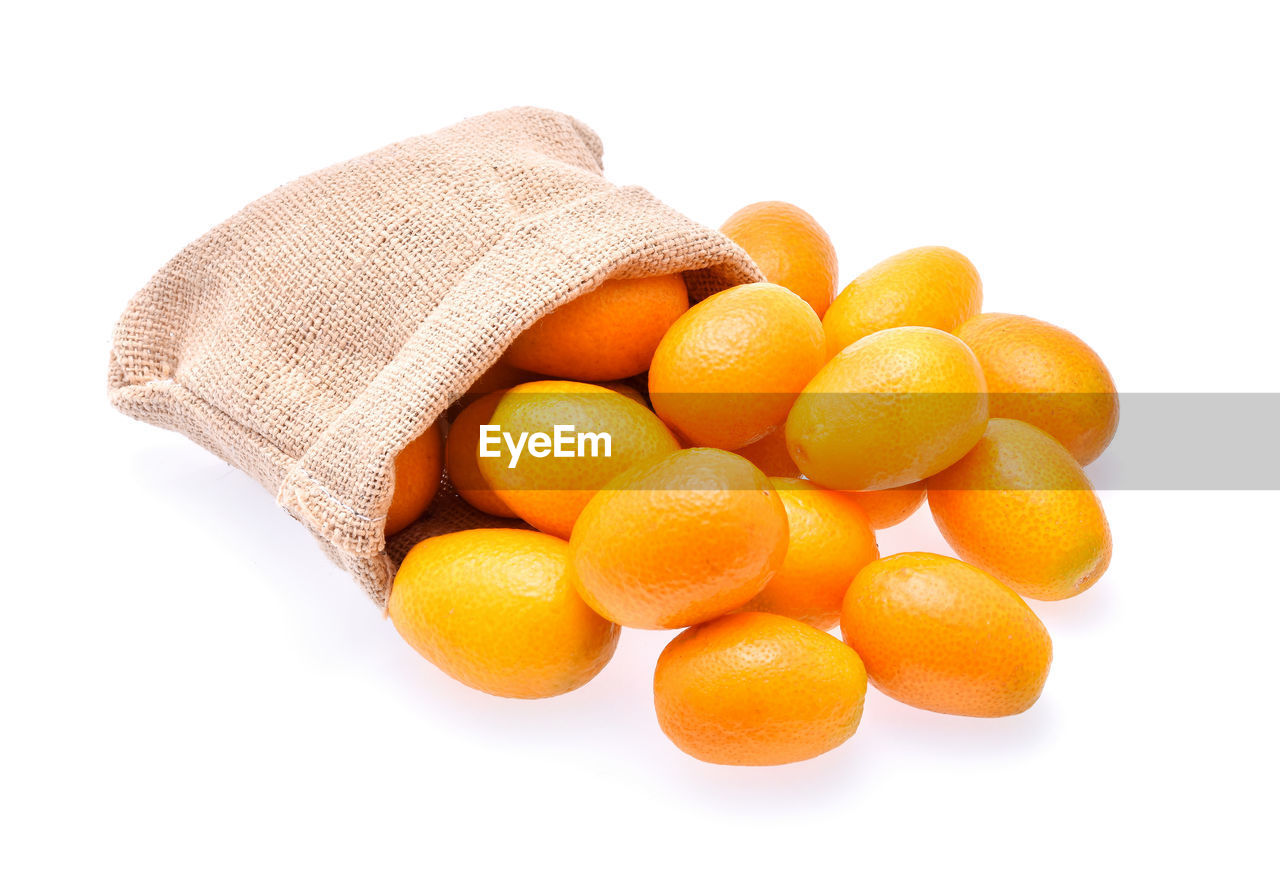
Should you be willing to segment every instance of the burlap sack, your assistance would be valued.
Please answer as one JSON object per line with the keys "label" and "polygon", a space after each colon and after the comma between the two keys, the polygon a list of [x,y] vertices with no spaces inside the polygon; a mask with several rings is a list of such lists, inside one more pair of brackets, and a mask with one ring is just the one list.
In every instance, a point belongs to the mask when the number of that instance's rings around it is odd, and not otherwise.
{"label": "burlap sack", "polygon": [[724,237],[683,217],[640,188],[613,186],[602,177],[601,144],[594,132],[568,116],[540,109],[518,108],[481,116],[303,177],[263,197],[185,248],[129,304],[116,327],[108,371],[111,402],[127,415],[183,433],[265,485],[283,507],[312,531],[333,560],[350,572],[377,603],[384,605],[396,566],[411,545],[424,536],[496,522],[469,508],[445,487],[422,521],[385,542],[383,522],[393,488],[393,459],[497,360],[511,341],[535,320],[607,279],[684,272],[693,298],[760,277],[747,255]]}

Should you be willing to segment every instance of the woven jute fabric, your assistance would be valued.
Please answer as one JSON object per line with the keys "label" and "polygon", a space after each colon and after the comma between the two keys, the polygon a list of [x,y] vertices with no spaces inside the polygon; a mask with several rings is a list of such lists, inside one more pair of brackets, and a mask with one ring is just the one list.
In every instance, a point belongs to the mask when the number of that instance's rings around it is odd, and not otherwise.
{"label": "woven jute fabric", "polygon": [[393,459],[498,359],[512,340],[539,317],[610,279],[683,272],[693,298],[761,277],[745,253],[720,234],[686,219],[641,188],[615,186],[602,177],[602,145],[595,133],[572,117],[543,109],[517,108],[473,118],[434,134],[410,139],[298,179],[259,199],[181,251],[130,301],[115,330],[108,372],[111,402],[129,416],[183,433],[262,483],[286,510],[310,529],[331,558],[353,575],[375,602],[384,605],[397,564],[413,543],[429,535],[495,522],[470,508],[445,486],[423,520],[386,541],[383,524],[393,489]]}

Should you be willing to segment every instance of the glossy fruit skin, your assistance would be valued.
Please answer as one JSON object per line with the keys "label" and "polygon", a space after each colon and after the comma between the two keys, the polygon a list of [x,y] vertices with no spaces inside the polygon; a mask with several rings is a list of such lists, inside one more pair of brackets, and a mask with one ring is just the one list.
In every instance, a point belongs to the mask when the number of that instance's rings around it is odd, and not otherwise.
{"label": "glossy fruit skin", "polygon": [[875,535],[863,511],[849,494],[827,490],[802,479],[770,478],[771,483],[781,499],[787,513],[789,537],[786,555],[779,570],[743,610],[768,612],[791,617],[824,631],[838,624],[844,594],[858,571],[879,557]]}
{"label": "glossy fruit skin", "polygon": [[855,733],[862,715],[867,685],[866,671],[856,652],[832,636],[793,619],[761,612],[740,612],[688,629],[676,637],[659,656],[654,679],[655,708],[661,728],[678,748],[701,761],[734,765],[774,765],[810,759],[841,745]]}
{"label": "glossy fruit skin", "polygon": [[444,456],[442,435],[438,424],[432,424],[425,432],[409,444],[397,455],[394,465],[394,486],[392,499],[385,520],[385,534],[390,536],[406,528],[421,517],[437,493],[441,480]]}
{"label": "glossy fruit skin", "polygon": [[507,468],[512,456],[502,444],[500,457],[477,459],[481,476],[514,513],[541,531],[567,539],[580,512],[598,489],[635,464],[655,460],[679,449],[679,442],[654,414],[627,396],[599,386],[568,381],[546,381],[522,384],[506,392],[495,409],[491,423],[516,437],[524,431],[552,433],[556,425],[573,425],[578,432],[609,433],[612,442],[610,457],[536,458],[526,452],[517,460],[515,468]]}
{"label": "glossy fruit skin", "polygon": [[807,478],[830,488],[851,491],[888,489],[914,483],[953,464],[981,438],[988,417],[986,385],[976,358],[958,338],[933,328],[907,327],[879,331],[846,348],[826,365],[805,388],[791,410],[786,423],[786,438],[792,459]]}
{"label": "glossy fruit skin", "polygon": [[766,475],[770,477],[797,478],[802,474],[788,453],[784,428],[779,425],[762,438],[744,447],[736,449],[734,452],[749,460]]}
{"label": "glossy fruit skin", "polygon": [[820,321],[808,306],[790,291],[770,283],[755,283],[724,290],[699,303],[673,323],[656,350],[649,374],[649,392],[656,414],[693,444],[730,450],[740,448],[760,439],[785,419],[792,402],[825,361],[825,345]]}
{"label": "glossy fruit skin", "polygon": [[490,694],[516,698],[544,698],[573,690],[591,680],[611,658],[617,643],[620,629],[596,615],[581,600],[566,578],[569,545],[563,540],[526,529],[485,529],[456,532],[426,539],[413,548],[398,569],[387,611],[397,631],[414,649],[454,679]]}
{"label": "glossy fruit skin", "polygon": [[982,568],[1024,596],[1042,600],[1057,600],[1075,596],[1094,584],[1108,568],[1112,549],[1111,533],[1103,508],[1082,468],[1060,443],[1043,431],[1018,420],[992,419],[979,443],[956,464],[927,481],[930,510],[944,538],[961,558]]}
{"label": "glossy fruit skin", "polygon": [[951,332],[981,310],[982,284],[976,269],[965,256],[947,247],[930,246],[908,250],[888,258],[860,275],[837,296],[824,318],[829,353],[833,356],[849,345],[870,334],[889,328],[908,326],[923,326]]}
{"label": "glossy fruit skin", "polygon": [[670,326],[689,306],[687,288],[680,273],[655,277],[607,280],[598,287],[561,306],[524,331],[508,348],[504,359],[513,366],[545,375],[583,381],[617,380],[644,372],[648,368],[657,345]]}
{"label": "glossy fruit skin", "polygon": [[745,250],[769,282],[783,286],[807,302],[819,318],[825,314],[836,293],[838,266],[835,248],[829,236],[813,217],[795,205],[778,200],[752,203],[736,212],[721,226],[721,231]]}
{"label": "glossy fruit skin", "polygon": [[579,518],[570,541],[572,575],[584,600],[603,617],[628,627],[655,629],[686,627],[736,609],[756,595],[781,566],[786,553],[788,530],[785,507],[765,476],[743,458],[729,452],[706,448],[690,448],[633,468],[612,481],[589,502]]}
{"label": "glossy fruit skin", "polygon": [[943,713],[985,717],[1019,714],[1033,705],[1043,689],[1052,658],[1051,638],[1037,616],[1017,594],[984,571],[956,559],[930,553],[914,552],[889,556],[866,566],[854,580],[844,600],[840,626],[845,640],[862,658],[872,683],[885,694],[912,706]]}
{"label": "glossy fruit skin", "polygon": [[1022,420],[1044,430],[1061,442],[1083,466],[1095,460],[1108,446],[1119,427],[1119,402],[1114,381],[1098,354],[1074,334],[1051,324],[1024,316],[999,313],[983,313],[968,320],[955,332],[973,351],[982,366],[991,395],[991,416]]}
{"label": "glossy fruit skin", "polygon": [[869,523],[874,530],[885,529],[903,522],[923,505],[926,495],[925,481],[919,481],[902,487],[871,491],[855,492],[847,494],[856,501],[865,514]]}
{"label": "glossy fruit skin", "polygon": [[452,487],[465,501],[480,511],[499,517],[513,518],[518,517],[492,489],[480,472],[477,455],[481,424],[492,424],[493,412],[507,390],[497,390],[472,402],[457,415],[450,425],[445,447],[445,460]]}

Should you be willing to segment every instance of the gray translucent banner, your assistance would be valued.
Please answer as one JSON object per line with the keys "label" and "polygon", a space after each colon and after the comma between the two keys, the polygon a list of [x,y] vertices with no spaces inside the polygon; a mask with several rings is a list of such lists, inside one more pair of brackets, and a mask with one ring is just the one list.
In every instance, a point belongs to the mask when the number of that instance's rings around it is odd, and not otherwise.
{"label": "gray translucent banner", "polygon": [[[1086,413],[1119,405],[1119,426],[1111,445],[1084,471],[1098,490],[1280,490],[1280,393],[1130,393],[1118,395],[1064,394],[995,394],[987,396],[992,416],[1016,413]],[[956,398],[968,393],[915,393],[905,394],[817,393],[823,407],[834,413],[866,415],[866,422],[853,422],[855,433],[874,420],[876,437],[906,438],[922,413],[955,411]],[[668,395],[668,400],[680,398],[678,411],[724,415],[786,410],[794,396],[779,392]],[[598,432],[604,427],[592,424],[590,395],[560,397],[553,402],[541,393],[510,393],[531,402],[545,397],[554,422],[572,424],[580,432]],[[1015,469],[1018,476],[1009,486],[985,485],[980,489],[1074,489],[1056,470]],[[588,470],[546,460],[544,489],[571,490],[598,489],[583,483]],[[634,445],[625,437],[612,438],[612,456],[625,456]],[[519,464],[523,469],[529,461],[527,453]],[[849,456],[859,445],[851,442]]]}
{"label": "gray translucent banner", "polygon": [[1099,459],[1085,469],[1098,490],[1280,490],[1280,393],[1128,393],[1119,395],[1120,419],[1116,437]]}

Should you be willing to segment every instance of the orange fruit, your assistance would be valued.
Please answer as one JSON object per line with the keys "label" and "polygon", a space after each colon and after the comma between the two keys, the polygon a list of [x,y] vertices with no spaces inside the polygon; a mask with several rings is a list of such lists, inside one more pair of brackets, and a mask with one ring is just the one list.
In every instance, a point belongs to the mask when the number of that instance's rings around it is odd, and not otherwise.
{"label": "orange fruit", "polygon": [[795,205],[778,200],[752,203],[736,212],[721,226],[721,231],[745,250],[768,281],[791,290],[809,304],[820,319],[835,296],[838,276],[837,256],[829,236],[813,217]]}
{"label": "orange fruit", "polygon": [[[567,539],[580,512],[597,490],[633,465],[659,458],[679,448],[679,442],[653,413],[626,396],[600,386],[560,380],[548,380],[518,385],[504,394],[493,412],[492,423],[502,437],[488,448],[497,456],[484,456],[483,443],[477,457],[481,477],[514,513],[541,531]],[[557,426],[563,429],[565,456],[556,456]]]}
{"label": "orange fruit", "polygon": [[789,536],[786,553],[780,569],[765,586],[743,609],[768,612],[791,617],[826,631],[837,624],[844,595],[857,572],[879,556],[875,535],[863,511],[850,495],[828,490],[801,479],[771,478],[771,483],[782,501],[787,515]]}
{"label": "orange fruit", "polygon": [[978,362],[965,344],[950,334],[932,328],[908,327],[885,330],[861,339],[835,356],[802,391],[786,421],[786,438],[792,458],[805,476],[830,488],[853,491],[890,489],[915,482],[953,464],[979,440],[987,419],[987,391]]}
{"label": "orange fruit", "polygon": [[767,476],[790,478],[800,477],[800,471],[791,458],[786,445],[785,431],[779,426],[773,429],[761,439],[734,451],[754,464]]}
{"label": "orange fruit", "polygon": [[454,679],[491,694],[517,698],[546,698],[577,688],[593,678],[613,656],[620,630],[587,608],[566,578],[569,545],[563,540],[525,529],[476,529],[428,538],[414,546],[397,571],[387,611],[397,631],[414,649]]}
{"label": "orange fruit", "polygon": [[871,527],[876,530],[888,528],[904,521],[924,504],[926,492],[924,480],[901,487],[849,493],[863,511]]}
{"label": "orange fruit", "polygon": [[810,759],[841,745],[855,733],[862,715],[867,685],[866,671],[856,652],[832,636],[793,619],[762,612],[739,612],[688,629],[675,638],[660,655],[654,677],[655,710],[662,730],[683,752],[706,762],[737,765],[774,765]]}
{"label": "orange fruit", "polygon": [[844,601],[840,625],[845,640],[862,658],[872,683],[887,695],[912,706],[943,713],[989,717],[1019,714],[1037,701],[1047,677],[1052,656],[1051,638],[1037,616],[1017,594],[981,569],[951,558],[927,552],[895,554],[865,566],[853,581]]}
{"label": "orange fruit", "polygon": [[952,467],[928,479],[928,500],[933,517],[945,539],[961,558],[984,569],[1019,593],[1040,600],[1059,600],[1079,594],[1097,581],[1110,563],[1112,544],[1107,519],[1086,475],[1067,449],[1048,434],[1028,424],[1009,419],[992,419],[979,443]]}
{"label": "orange fruit", "polygon": [[802,300],[786,289],[766,282],[739,286],[718,293],[695,305],[672,325],[656,350],[649,374],[649,396],[658,415],[693,444],[730,450],[743,447],[761,438],[784,420],[793,400],[826,360],[821,322]]}
{"label": "orange fruit", "polygon": [[1021,420],[1042,429],[1062,443],[1082,466],[1094,461],[1109,444],[1118,427],[1119,407],[1115,384],[1101,358],[1086,344],[1068,330],[1025,316],[988,312],[969,319],[955,332],[973,351],[983,369],[991,396],[991,416]]}
{"label": "orange fruit", "polygon": [[823,321],[830,355],[834,355],[847,346],[872,333],[889,328],[908,326],[922,326],[952,332],[981,309],[982,289],[980,277],[971,262],[960,253],[946,247],[922,247],[903,252],[885,260],[858,276],[834,300]]}
{"label": "orange fruit", "polygon": [[493,413],[506,390],[498,390],[473,401],[458,414],[451,424],[445,446],[445,462],[452,486],[465,501],[480,511],[499,517],[515,518],[515,514],[492,489],[480,472],[477,456],[481,425],[492,424]]}
{"label": "orange fruit", "polygon": [[435,496],[441,481],[443,461],[442,438],[438,423],[431,425],[425,432],[405,447],[395,458],[393,495],[385,519],[385,532],[388,536],[403,530],[421,517]]}
{"label": "orange fruit", "polygon": [[508,348],[505,359],[513,366],[545,375],[586,381],[617,380],[647,371],[656,347],[669,327],[688,307],[688,294],[682,275],[672,274],[657,277],[630,279],[611,279],[544,316],[520,335]]}
{"label": "orange fruit", "polygon": [[785,508],[766,477],[742,457],[720,450],[693,447],[631,469],[607,484],[584,508],[570,538],[572,572],[584,601],[606,618],[629,627],[655,629],[685,627],[738,608],[756,594],[779,569],[786,553],[788,529]]}

